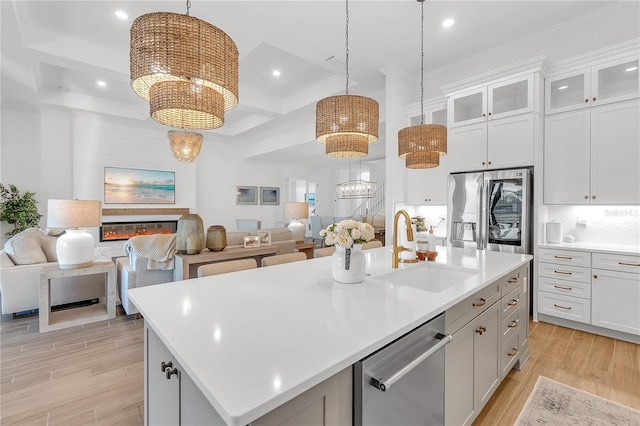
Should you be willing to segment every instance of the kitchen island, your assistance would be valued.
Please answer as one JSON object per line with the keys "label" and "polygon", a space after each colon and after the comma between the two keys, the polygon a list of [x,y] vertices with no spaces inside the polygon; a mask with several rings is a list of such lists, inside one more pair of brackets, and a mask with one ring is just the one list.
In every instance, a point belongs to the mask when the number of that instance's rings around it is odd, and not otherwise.
{"label": "kitchen island", "polygon": [[[400,265],[397,270],[392,269],[390,248],[366,250],[367,276],[362,284],[339,284],[331,278],[331,257],[322,258],[216,276],[132,289],[128,294],[145,318],[146,325],[161,342],[181,369],[219,416],[219,422],[234,425],[246,425],[333,376],[460,302],[531,260],[531,256],[444,247],[439,247],[436,262]],[[422,271],[429,280],[407,279],[405,273]],[[150,385],[148,379],[145,385],[145,399]]]}

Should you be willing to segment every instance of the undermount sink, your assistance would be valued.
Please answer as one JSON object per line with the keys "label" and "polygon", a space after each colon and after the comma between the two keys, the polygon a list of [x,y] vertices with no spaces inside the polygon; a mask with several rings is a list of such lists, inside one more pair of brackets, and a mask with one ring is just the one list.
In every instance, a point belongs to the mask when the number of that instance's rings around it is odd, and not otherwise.
{"label": "undermount sink", "polygon": [[410,268],[403,269],[378,277],[378,279],[397,284],[408,286],[414,288],[436,293],[461,284],[468,279],[475,277],[481,271],[473,269],[428,263]]}

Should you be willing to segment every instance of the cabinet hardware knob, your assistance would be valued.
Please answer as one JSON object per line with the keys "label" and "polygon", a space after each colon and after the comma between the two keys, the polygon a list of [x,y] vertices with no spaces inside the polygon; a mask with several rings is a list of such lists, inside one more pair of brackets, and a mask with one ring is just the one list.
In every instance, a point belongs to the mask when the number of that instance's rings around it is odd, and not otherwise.
{"label": "cabinet hardware knob", "polygon": [[168,367],[165,371],[166,379],[169,380],[171,379],[171,376],[175,374],[177,377],[178,373],[177,367],[172,369]]}
{"label": "cabinet hardware knob", "polygon": [[554,285],[554,287],[560,289],[565,290],[572,291],[572,288],[571,287],[567,287],[563,286]]}
{"label": "cabinet hardware knob", "polygon": [[512,348],[513,353],[507,353],[507,355],[511,357],[516,356],[519,352],[517,348]]}
{"label": "cabinet hardware knob", "polygon": [[485,117],[487,115],[483,113],[482,116]]}
{"label": "cabinet hardware knob", "polygon": [[165,372],[167,368],[173,367],[173,365],[171,361],[165,363],[164,361],[162,362],[161,363],[161,371],[164,372]]}
{"label": "cabinet hardware knob", "polygon": [[491,162],[490,160],[488,163],[489,165],[493,163]]}
{"label": "cabinet hardware knob", "polygon": [[554,255],[554,258],[559,259],[572,260],[572,257],[570,256],[564,256]]}
{"label": "cabinet hardware knob", "polygon": [[485,162],[482,162],[482,165],[485,165]]}
{"label": "cabinet hardware knob", "polygon": [[587,199],[588,199],[588,195],[585,195],[584,198]]}
{"label": "cabinet hardware knob", "polygon": [[597,273],[596,275],[595,273],[593,276],[594,279],[597,279],[598,277]]}
{"label": "cabinet hardware knob", "polygon": [[508,283],[517,283],[519,279],[517,278],[510,278],[508,281]]}
{"label": "cabinet hardware knob", "polygon": [[594,195],[592,195],[592,199],[596,199],[596,196]]}
{"label": "cabinet hardware knob", "polygon": [[478,303],[473,302],[473,307],[480,307],[485,305],[486,304],[486,300],[484,298],[480,298],[480,302]]}
{"label": "cabinet hardware knob", "polygon": [[519,299],[514,299],[510,302],[508,302],[508,306],[517,306],[519,302]]}
{"label": "cabinet hardware knob", "polygon": [[487,114],[490,116],[493,114],[490,112]]}
{"label": "cabinet hardware knob", "polygon": [[515,320],[507,327],[510,328],[517,328],[519,324],[519,320]]}
{"label": "cabinet hardware knob", "polygon": [[561,271],[555,270],[554,269],[554,273],[562,274],[567,275],[572,275],[572,272]]}
{"label": "cabinet hardware knob", "polygon": [[595,100],[598,98],[594,97],[592,99],[593,101],[597,101]]}
{"label": "cabinet hardware knob", "polygon": [[631,266],[635,266],[640,267],[640,263],[632,263],[622,262],[618,261],[619,265]]}
{"label": "cabinet hardware knob", "polygon": [[570,307],[563,306],[555,304],[554,304],[554,307],[564,309],[569,310],[573,309]]}
{"label": "cabinet hardware knob", "polygon": [[485,331],[486,333],[486,326],[481,326],[476,329],[476,333],[479,333],[477,334],[482,335]]}
{"label": "cabinet hardware knob", "polygon": [[586,100],[585,98],[585,103],[588,103],[589,101],[588,97]]}

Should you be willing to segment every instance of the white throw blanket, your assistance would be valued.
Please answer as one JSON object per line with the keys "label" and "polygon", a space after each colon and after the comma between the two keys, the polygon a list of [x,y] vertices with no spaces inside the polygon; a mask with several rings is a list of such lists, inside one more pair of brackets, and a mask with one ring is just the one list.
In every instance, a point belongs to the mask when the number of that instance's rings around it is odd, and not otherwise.
{"label": "white throw blanket", "polygon": [[124,245],[124,253],[129,256],[132,266],[135,261],[134,256],[143,257],[148,258],[147,270],[170,270],[174,269],[174,258],[176,251],[176,234],[156,234],[154,235],[142,235],[130,238]]}

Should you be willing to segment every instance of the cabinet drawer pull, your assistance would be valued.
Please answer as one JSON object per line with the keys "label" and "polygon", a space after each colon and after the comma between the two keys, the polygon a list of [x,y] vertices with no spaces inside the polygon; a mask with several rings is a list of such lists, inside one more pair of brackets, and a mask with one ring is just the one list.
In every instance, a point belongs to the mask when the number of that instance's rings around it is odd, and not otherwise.
{"label": "cabinet drawer pull", "polygon": [[474,301],[473,306],[474,307],[480,307],[485,305],[486,304],[486,300],[484,298],[480,298],[480,301],[482,302],[476,303]]}
{"label": "cabinet drawer pull", "polygon": [[554,285],[555,288],[565,290],[572,291],[572,288],[571,287],[567,287],[563,286]]}
{"label": "cabinet drawer pull", "polygon": [[631,263],[623,262],[619,262],[618,261],[619,265],[630,266],[635,266],[640,267],[640,263]]}
{"label": "cabinet drawer pull", "polygon": [[570,256],[564,256],[554,255],[554,258],[559,259],[572,260],[572,257]]}
{"label": "cabinet drawer pull", "polygon": [[519,320],[515,320],[507,327],[510,328],[517,328],[519,324]]}
{"label": "cabinet drawer pull", "polygon": [[511,283],[516,283],[520,280],[517,278],[511,278],[506,282]]}
{"label": "cabinet drawer pull", "polygon": [[171,361],[170,361],[166,363],[164,362],[165,361],[161,362],[161,371],[164,372],[165,372],[167,368],[169,368],[173,367],[173,365]]}
{"label": "cabinet drawer pull", "polygon": [[573,309],[571,307],[567,307],[555,304],[554,303],[554,307],[564,309],[569,310]]}
{"label": "cabinet drawer pull", "polygon": [[508,353],[506,354],[510,357],[516,356],[519,352],[520,351],[516,348],[512,348],[513,353]]}
{"label": "cabinet drawer pull", "polygon": [[562,274],[567,275],[572,275],[572,272],[562,271],[554,270],[554,273]]}
{"label": "cabinet drawer pull", "polygon": [[508,306],[517,306],[519,302],[519,299],[513,299],[512,301],[508,302]]}
{"label": "cabinet drawer pull", "polygon": [[487,331],[487,330],[486,326],[480,326],[480,328],[479,326],[477,330],[476,328],[476,334],[477,332],[480,336],[481,335]]}

